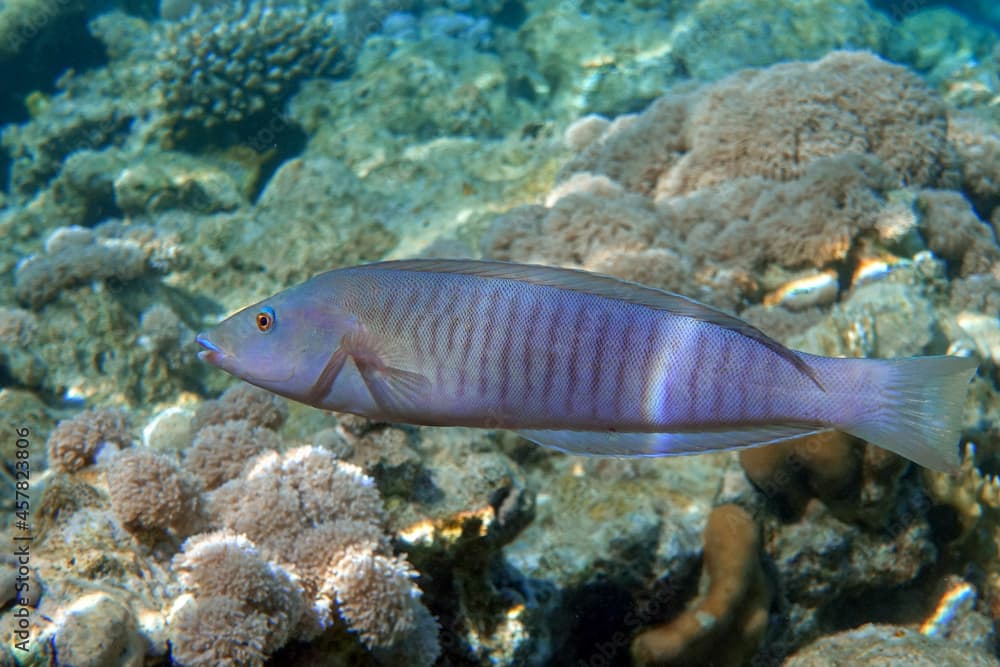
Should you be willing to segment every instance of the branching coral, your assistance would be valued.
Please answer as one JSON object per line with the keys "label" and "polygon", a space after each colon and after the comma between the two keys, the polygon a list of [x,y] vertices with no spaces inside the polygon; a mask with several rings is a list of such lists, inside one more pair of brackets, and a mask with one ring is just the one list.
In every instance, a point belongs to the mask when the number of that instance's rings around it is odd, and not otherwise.
{"label": "branching coral", "polygon": [[754,519],[738,505],[729,504],[716,507],[709,516],[703,535],[704,547],[704,575],[708,581],[707,591],[693,606],[668,623],[640,633],[632,642],[632,657],[641,666],[690,664],[741,665],[753,652],[767,627],[768,613],[773,592],[760,560],[760,531]]}
{"label": "branching coral", "polygon": [[[923,477],[929,494],[936,502],[952,507],[955,512],[958,525],[960,530],[955,541],[961,541],[969,538],[977,527],[993,529],[990,521],[980,527],[980,520],[990,514],[996,515],[1000,507],[1000,479],[992,475],[983,475],[975,465],[975,446],[969,443],[964,451],[960,468],[957,474],[939,472],[923,469]],[[1000,542],[995,546],[1000,547]]]}
{"label": "branching coral", "polygon": [[220,124],[240,122],[253,114],[281,105],[304,78],[332,74],[345,65],[341,51],[347,39],[342,17],[338,14],[291,4],[272,3],[265,0],[218,4],[206,10],[193,12],[183,19],[170,25],[159,53],[159,84],[164,106],[179,122],[210,127]]}
{"label": "branching coral", "polygon": [[49,438],[47,444],[49,463],[52,468],[64,472],[73,472],[93,463],[100,448],[106,444],[121,448],[130,446],[132,439],[127,418],[122,412],[110,409],[100,409],[81,413],[70,419],[60,422]]}
{"label": "branching coral", "polygon": [[1000,618],[1000,477],[984,474],[976,467],[976,448],[970,444],[965,449],[961,467],[957,474],[940,473],[924,469],[923,475],[928,494],[934,502],[943,507],[950,507],[954,513],[957,529],[948,548],[951,554],[960,556],[961,560],[974,562],[982,569],[983,577],[981,593],[994,620]]}

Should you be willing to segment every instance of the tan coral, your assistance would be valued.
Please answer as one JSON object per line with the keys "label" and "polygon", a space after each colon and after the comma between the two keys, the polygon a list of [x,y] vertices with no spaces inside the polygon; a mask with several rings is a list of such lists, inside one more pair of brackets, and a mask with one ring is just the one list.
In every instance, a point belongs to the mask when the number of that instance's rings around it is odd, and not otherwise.
{"label": "tan coral", "polygon": [[842,521],[853,522],[858,521],[873,527],[879,527],[885,522],[894,506],[898,484],[908,465],[905,459],[838,431],[825,431],[769,446],[740,450],[739,458],[748,478],[772,501],[793,517],[801,516],[811,498],[818,498]]}
{"label": "tan coral", "polygon": [[195,415],[195,428],[199,429],[206,425],[223,423],[235,420],[245,420],[251,425],[274,429],[278,429],[284,422],[288,414],[288,407],[284,400],[271,393],[248,384],[240,383],[225,391],[219,399],[204,402],[198,409]]}
{"label": "tan coral", "polygon": [[239,419],[217,424],[208,424],[198,431],[191,446],[184,453],[184,468],[200,480],[205,490],[211,490],[238,476],[247,463],[257,455],[266,450],[276,449],[280,443],[276,434],[268,428],[253,425],[246,420]]}
{"label": "tan coral", "polygon": [[139,534],[171,530],[179,534],[185,534],[196,523],[199,497],[193,484],[170,457],[152,451],[130,449],[120,454],[109,463],[107,471],[108,488],[114,513],[128,530]]}
{"label": "tan coral", "polygon": [[960,158],[963,185],[962,189],[977,203],[977,207],[986,215],[989,209],[995,206],[1000,199],[1000,139],[993,124],[969,111],[957,111],[953,110],[949,116],[948,137]]}
{"label": "tan coral", "polygon": [[894,172],[902,183],[931,186],[950,176],[945,171],[954,160],[947,142],[946,106],[916,74],[866,52],[833,52],[817,62],[780,64],[760,71],[742,71],[710,87],[691,111],[684,128],[690,150],[660,179],[656,189],[658,196],[684,194],[740,176],[758,176],[781,181],[798,178],[813,160],[846,153],[874,155]]}
{"label": "tan coral", "polygon": [[130,446],[132,439],[127,418],[123,412],[111,409],[100,409],[81,413],[68,420],[61,421],[49,438],[47,443],[49,463],[52,468],[64,472],[73,472],[93,463],[99,449],[106,444],[121,448]]}
{"label": "tan coral", "polygon": [[[180,622],[171,640],[183,655],[186,647],[195,648],[199,640],[185,624],[186,620],[213,615],[212,609],[242,615],[243,619],[258,617],[266,621],[263,629],[252,622],[244,629],[249,632],[256,628],[260,632],[247,641],[266,655],[285,644],[293,635],[305,608],[302,589],[290,574],[278,565],[267,561],[246,537],[223,531],[195,536],[185,543],[182,552],[174,558],[174,569],[186,592],[192,595],[192,601],[182,601],[175,623]],[[234,628],[221,635],[217,645],[225,646],[224,636],[239,640],[232,635]],[[193,605],[195,609],[183,609],[183,605]],[[236,602],[235,606],[218,598]]]}
{"label": "tan coral", "polygon": [[930,249],[938,256],[956,263],[962,276],[989,272],[1000,260],[1000,250],[997,246],[997,240],[990,225],[978,218],[970,203],[962,193],[954,191],[922,190],[917,194],[916,208],[920,215],[920,229]]}
{"label": "tan coral", "polygon": [[965,448],[959,470],[955,473],[945,473],[923,470],[923,477],[928,494],[934,502],[953,509],[958,530],[951,538],[948,549],[952,556],[957,555],[963,563],[973,562],[984,572],[981,593],[994,619],[1000,618],[1000,566],[997,559],[1000,552],[1000,477],[981,473],[975,463],[975,446],[970,443]]}
{"label": "tan coral", "polygon": [[177,612],[171,622],[172,646],[172,657],[175,663],[184,667],[213,667],[220,665],[247,667],[263,667],[267,654],[265,646],[268,631],[268,619],[264,614],[246,611],[240,601],[224,596],[216,596],[197,603],[188,604]]}
{"label": "tan coral", "polygon": [[[222,485],[211,494],[211,513],[226,531],[247,536],[266,558],[297,576],[309,607],[300,624],[299,637],[312,638],[332,625],[338,616],[373,650],[393,652],[406,649],[406,645],[421,646],[421,655],[412,654],[410,664],[430,665],[438,654],[437,629],[425,607],[419,601],[420,590],[412,580],[415,573],[404,558],[391,555],[382,500],[372,478],[355,465],[337,460],[329,451],[309,446],[292,449],[282,454],[272,451],[263,453],[248,464],[239,477]],[[404,593],[408,602],[401,607],[397,598]],[[394,579],[381,582],[383,576]]]}
{"label": "tan coral", "polygon": [[1000,509],[1000,478],[990,475],[983,475],[975,465],[975,446],[969,442],[964,450],[961,464],[957,474],[938,472],[923,468],[923,478],[929,494],[937,502],[954,508],[961,531],[956,539],[960,541],[968,537],[979,522],[985,511]]}
{"label": "tan coral", "polygon": [[748,478],[770,499],[784,502],[789,510],[798,513],[802,511],[809,498],[816,496],[831,498],[835,497],[856,481],[859,471],[858,445],[855,439],[836,431],[829,431],[767,446],[740,450],[739,458]]}
{"label": "tan coral", "polygon": [[716,507],[709,516],[703,535],[704,545],[704,575],[708,580],[708,590],[695,604],[672,621],[639,634],[632,643],[632,656],[636,664],[645,667],[657,665],[706,664],[729,666],[741,665],[755,650],[767,627],[768,613],[773,592],[760,560],[760,531],[754,519],[738,505],[729,504]]}
{"label": "tan coral", "polygon": [[380,554],[362,545],[355,545],[345,549],[331,567],[332,574],[329,585],[336,594],[340,613],[369,647],[392,644],[403,638],[414,628],[417,621],[417,601],[421,593],[413,582],[417,574],[406,560]]}

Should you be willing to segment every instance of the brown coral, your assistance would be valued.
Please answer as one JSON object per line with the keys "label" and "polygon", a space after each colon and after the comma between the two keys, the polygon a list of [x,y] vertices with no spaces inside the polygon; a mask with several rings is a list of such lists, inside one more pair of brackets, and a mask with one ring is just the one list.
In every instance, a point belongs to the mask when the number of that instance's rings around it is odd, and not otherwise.
{"label": "brown coral", "polygon": [[284,400],[267,391],[241,382],[226,390],[219,399],[207,401],[200,405],[195,415],[194,424],[196,430],[211,424],[221,424],[229,421],[244,420],[251,426],[277,429],[281,427],[288,415],[288,409]]}
{"label": "brown coral", "polygon": [[328,453],[313,447],[300,447],[281,455],[271,451],[262,455],[245,468],[244,475],[218,488],[211,499],[213,513],[227,529],[246,535],[258,545],[278,553],[292,548],[303,532],[326,522],[348,519],[381,526],[384,516],[382,501],[372,479],[355,466],[338,461]]}
{"label": "brown coral", "polygon": [[93,463],[99,450],[103,445],[108,444],[121,448],[130,446],[132,439],[127,418],[123,412],[111,409],[100,409],[83,412],[68,420],[61,421],[49,437],[47,444],[49,462],[51,467],[62,472],[73,472]]}
{"label": "brown coral", "polygon": [[353,545],[344,550],[333,564],[330,585],[336,592],[340,613],[369,647],[392,644],[405,637],[413,628],[417,622],[419,590],[411,583],[417,574],[405,559],[382,555],[362,545]]}
{"label": "brown coral", "polygon": [[589,143],[560,171],[560,181],[577,172],[603,173],[633,192],[658,197],[687,194],[735,178],[757,176],[780,181],[797,179],[813,160],[845,154],[872,155],[888,167],[902,183],[928,186],[952,182],[955,175],[949,170],[955,159],[947,141],[946,106],[916,74],[864,52],[835,52],[818,61],[786,63],[761,70],[744,70],[716,83],[694,90],[686,88],[661,98],[640,115],[618,118],[595,138],[593,128],[575,143]]}
{"label": "brown coral", "polygon": [[248,462],[263,451],[277,449],[280,443],[276,434],[268,428],[253,425],[245,420],[239,419],[217,424],[209,424],[200,429],[196,435],[191,447],[184,452],[184,468],[199,479],[204,489],[211,490],[238,476]]}
{"label": "brown coral", "polygon": [[1000,139],[993,125],[969,112],[953,111],[949,117],[948,136],[950,142],[959,156],[962,176],[962,189],[970,196],[983,217],[992,217],[991,213],[1000,202]]}
{"label": "brown coral", "polygon": [[267,656],[264,647],[268,633],[268,618],[263,614],[246,611],[239,601],[229,597],[216,596],[194,604],[190,604],[178,611],[171,624],[171,656],[174,662],[184,667],[262,667]]}
{"label": "brown coral", "polygon": [[892,453],[864,442],[838,431],[825,431],[773,445],[741,450],[738,456],[748,478],[789,517],[797,518],[804,512],[809,499],[818,498],[842,521],[859,521],[873,527],[881,527],[895,505],[898,483],[908,464],[906,460]]}
{"label": "brown coral", "polygon": [[652,203],[640,196],[623,192],[618,197],[588,192],[578,192],[559,198],[550,209],[540,206],[525,206],[514,209],[500,217],[492,227],[484,243],[489,255],[495,259],[525,261],[546,261],[558,264],[585,265],[595,260],[595,254],[610,255],[625,252],[636,252],[647,248],[654,242],[659,222]]}
{"label": "brown coral", "polygon": [[262,555],[297,575],[311,609],[302,620],[300,636],[313,636],[330,625],[335,607],[348,627],[357,632],[370,648],[386,651],[406,650],[411,641],[422,647],[420,655],[410,655],[409,665],[430,665],[438,654],[436,626],[419,600],[420,590],[412,580],[414,573],[405,560],[390,555],[382,500],[373,480],[354,465],[337,460],[330,452],[314,447],[299,447],[280,455],[274,451],[261,454],[244,469],[241,475],[218,488],[211,496],[212,513],[227,531],[245,535],[260,548]]}
{"label": "brown coral", "polygon": [[482,240],[483,254],[497,259],[574,265],[670,289],[733,311],[760,300],[763,290],[759,282],[765,266],[796,271],[813,267],[849,274],[860,241],[882,237],[893,190],[902,184],[945,188],[959,181],[953,151],[947,140],[945,106],[916,76],[871,54],[840,52],[813,63],[789,63],[762,70],[741,72],[717,83],[671,91],[641,114],[623,116],[610,122],[589,118],[567,131],[567,141],[578,151],[559,172],[558,182],[542,206],[522,206],[499,217]]}
{"label": "brown coral", "polygon": [[873,155],[893,171],[901,182],[914,185],[933,185],[950,176],[945,170],[954,160],[947,142],[946,106],[916,74],[864,52],[833,52],[817,62],[779,64],[763,70],[740,72],[709,87],[691,111],[684,128],[690,150],[658,181],[656,195],[684,194],[740,176],[761,176],[778,181],[798,178],[808,164],[817,159],[847,153]]}
{"label": "brown coral", "polygon": [[675,92],[655,100],[642,114],[621,116],[603,128],[603,133],[598,134],[594,126],[585,134],[575,132],[573,126],[567,133],[567,140],[578,153],[563,166],[558,175],[558,180],[563,181],[579,171],[606,175],[630,191],[648,196],[652,195],[662,174],[691,148],[686,142],[684,126],[695,96],[691,93],[679,93]]}
{"label": "brown coral", "polygon": [[956,263],[962,276],[989,272],[1000,260],[1000,249],[991,227],[977,217],[969,201],[960,192],[935,190],[922,190],[917,194],[916,207],[921,215],[920,229],[930,249],[939,256]]}
{"label": "brown coral", "polygon": [[[183,552],[174,559],[174,567],[185,590],[193,595],[193,605],[201,610],[188,610],[180,618],[214,616],[213,610],[227,610],[226,616],[236,612],[242,615],[242,630],[251,636],[250,644],[263,654],[269,654],[286,643],[293,634],[305,609],[302,589],[288,572],[279,566],[264,559],[254,545],[244,537],[224,531],[193,537],[184,544]],[[173,640],[175,646],[182,647],[193,644],[197,636],[182,620]],[[238,626],[222,635],[231,636],[233,631],[241,632]],[[264,619],[262,627],[255,619]],[[229,650],[222,640],[222,650]],[[220,602],[221,598],[232,602]]]}
{"label": "brown coral", "polygon": [[704,550],[704,575],[709,579],[708,590],[696,604],[668,623],[640,633],[632,642],[632,656],[636,664],[641,666],[686,664],[741,665],[753,653],[766,629],[772,591],[760,561],[760,537],[758,525],[749,514],[737,505],[729,504],[716,507],[710,514],[703,534]]}
{"label": "brown coral", "polygon": [[172,459],[165,455],[150,451],[129,449],[120,454],[109,463],[107,474],[108,487],[113,511],[127,529],[134,532],[160,532],[168,530],[183,534],[191,528],[196,518],[199,498],[195,488]]}
{"label": "brown coral", "polygon": [[891,187],[891,176],[875,158],[858,155],[844,155],[817,160],[804,167],[799,179],[785,183],[774,183],[758,178],[737,179],[686,197],[661,202],[667,224],[687,243],[690,253],[717,262],[757,269],[773,262],[788,267],[820,267],[845,258],[858,234],[874,228],[884,205],[884,195]]}

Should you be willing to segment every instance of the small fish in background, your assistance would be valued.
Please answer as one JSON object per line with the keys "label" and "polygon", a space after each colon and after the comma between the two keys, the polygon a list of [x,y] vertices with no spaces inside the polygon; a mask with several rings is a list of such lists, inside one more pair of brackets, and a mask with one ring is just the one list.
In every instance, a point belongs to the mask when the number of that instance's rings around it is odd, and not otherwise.
{"label": "small fish in background", "polygon": [[390,422],[510,429],[539,444],[570,453],[607,456],[671,456],[762,445],[830,429],[842,430],[936,470],[956,467],[965,393],[977,365],[974,358],[939,356],[898,359],[846,359],[817,356],[791,350],[740,319],[678,295],[605,276],[569,269],[473,260],[392,261],[330,271],[248,307],[197,337],[202,359],[250,383],[312,406]]}

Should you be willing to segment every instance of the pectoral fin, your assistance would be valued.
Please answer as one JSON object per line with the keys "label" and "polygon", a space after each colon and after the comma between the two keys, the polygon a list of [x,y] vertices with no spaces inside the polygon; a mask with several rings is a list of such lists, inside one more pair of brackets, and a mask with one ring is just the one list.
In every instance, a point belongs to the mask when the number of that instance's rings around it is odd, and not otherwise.
{"label": "pectoral fin", "polygon": [[430,389],[430,382],[424,375],[398,367],[401,355],[396,353],[379,338],[362,329],[344,336],[341,342],[341,347],[354,363],[373,399],[388,417],[410,413],[419,405],[419,399]]}
{"label": "pectoral fin", "polygon": [[386,366],[376,368],[369,365],[359,366],[359,370],[364,381],[376,403],[389,415],[411,414],[414,409],[419,403],[418,399],[427,393],[430,384],[426,377],[420,374]]}

